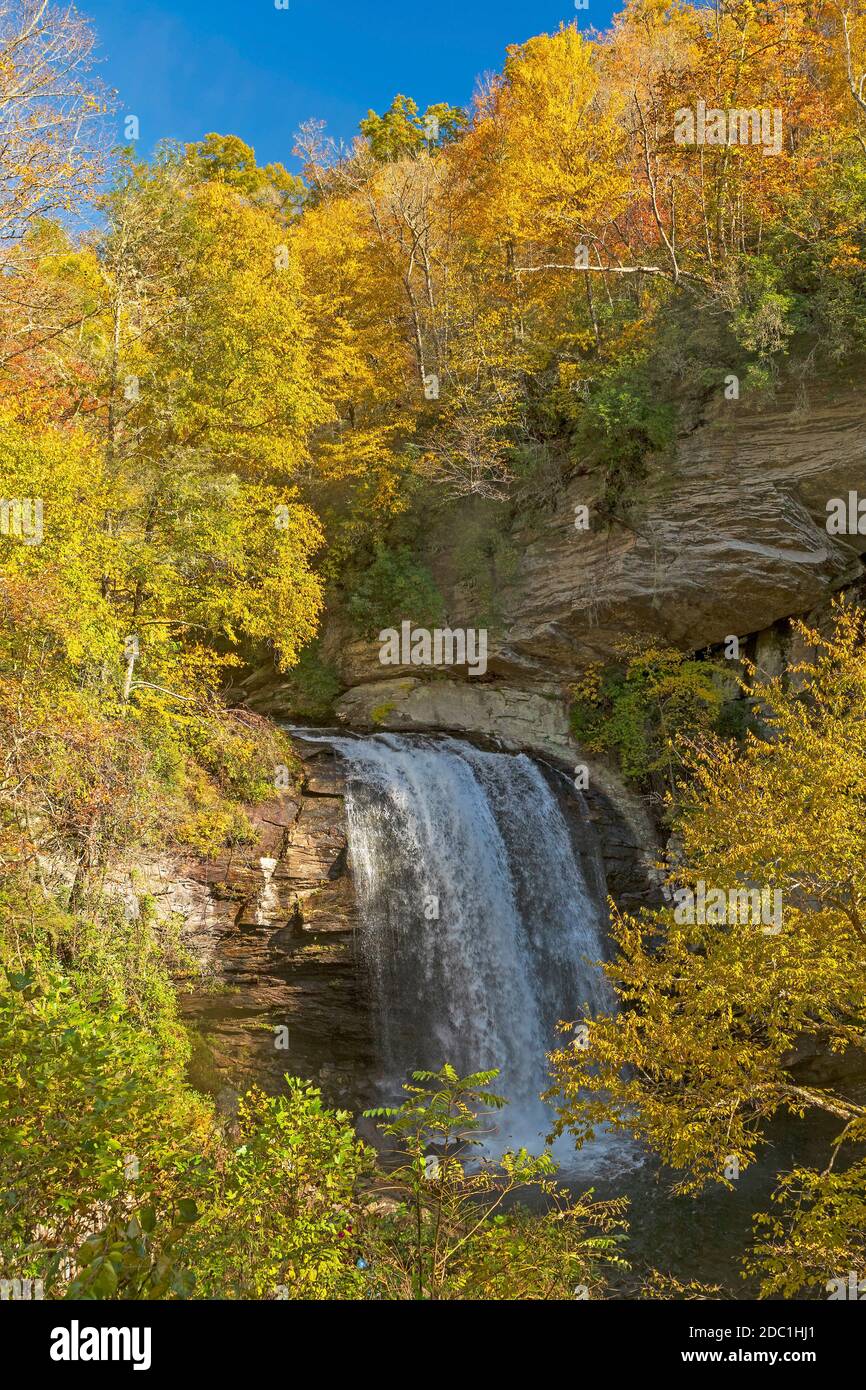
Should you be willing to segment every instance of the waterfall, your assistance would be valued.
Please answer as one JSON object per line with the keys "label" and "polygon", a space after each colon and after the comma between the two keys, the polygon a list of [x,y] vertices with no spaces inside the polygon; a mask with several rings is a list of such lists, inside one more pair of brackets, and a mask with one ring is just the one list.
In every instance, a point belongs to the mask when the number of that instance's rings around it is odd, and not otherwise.
{"label": "waterfall", "polygon": [[511,1102],[501,1130],[509,1142],[537,1143],[552,1119],[537,1098],[547,1084],[546,1053],[556,1041],[556,1023],[612,1007],[611,988],[597,965],[605,947],[603,873],[588,824],[578,853],[555,795],[538,765],[528,756],[486,751],[449,737],[381,733],[364,738],[296,732],[328,742],[346,763],[349,849],[360,911],[360,947],[370,979],[384,1091],[393,1096],[414,1068],[438,1068],[446,1059],[462,1072],[500,1067],[498,1088]]}

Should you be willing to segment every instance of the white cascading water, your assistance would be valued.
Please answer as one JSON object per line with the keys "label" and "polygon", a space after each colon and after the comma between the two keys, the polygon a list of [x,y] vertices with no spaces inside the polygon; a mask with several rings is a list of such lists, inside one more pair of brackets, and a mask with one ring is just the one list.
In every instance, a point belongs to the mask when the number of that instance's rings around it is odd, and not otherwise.
{"label": "white cascading water", "polygon": [[604,880],[590,827],[576,855],[564,817],[543,773],[528,756],[483,751],[456,739],[425,735],[319,736],[296,731],[330,744],[346,762],[349,847],[360,911],[360,945],[371,980],[384,1092],[393,1098],[413,1068],[437,1068],[447,1059],[462,1073],[500,1067],[498,1089],[511,1100],[500,1127],[501,1142],[537,1145],[553,1118],[538,1098],[548,1083],[546,1054],[556,1041],[556,1023],[612,1008],[611,990],[597,963],[605,951]]}

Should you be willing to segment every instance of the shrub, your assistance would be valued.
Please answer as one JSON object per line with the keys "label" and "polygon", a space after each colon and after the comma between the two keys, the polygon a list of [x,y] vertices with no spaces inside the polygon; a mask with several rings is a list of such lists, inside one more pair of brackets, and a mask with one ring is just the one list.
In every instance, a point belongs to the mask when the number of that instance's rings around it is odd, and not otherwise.
{"label": "shrub", "polygon": [[348,601],[347,610],[358,631],[367,638],[374,639],[383,628],[398,626],[405,619],[419,625],[432,627],[441,621],[444,611],[444,602],[429,570],[404,546],[393,549],[380,544],[371,565],[361,578]]}
{"label": "shrub", "polygon": [[572,689],[571,727],[576,739],[590,751],[615,754],[624,777],[639,784],[646,784],[655,776],[663,773],[672,788],[680,762],[675,746],[676,737],[713,726],[722,708],[722,695],[714,678],[715,668],[710,662],[689,657],[674,648],[661,647],[648,640],[636,640],[622,646],[626,659],[624,667],[592,666]]}

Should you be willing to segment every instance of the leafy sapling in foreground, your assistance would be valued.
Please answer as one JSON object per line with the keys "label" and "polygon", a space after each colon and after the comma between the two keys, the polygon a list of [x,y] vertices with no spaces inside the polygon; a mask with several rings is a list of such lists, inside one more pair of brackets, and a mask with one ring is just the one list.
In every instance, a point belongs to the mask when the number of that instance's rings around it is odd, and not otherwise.
{"label": "leafy sapling in foreground", "polygon": [[[558,1168],[550,1154],[532,1156],[524,1149],[505,1152],[496,1163],[481,1155],[492,1112],[501,1110],[507,1101],[491,1089],[499,1070],[480,1071],[461,1078],[448,1062],[437,1071],[417,1071],[404,1089],[408,1098],[400,1107],[376,1109],[366,1112],[397,1145],[395,1166],[381,1172],[379,1213],[385,1209],[373,1232],[375,1247],[371,1260],[372,1287],[376,1296],[395,1299],[532,1299],[585,1298],[602,1294],[605,1269],[626,1266],[617,1251],[625,1237],[625,1201],[595,1202],[590,1191],[574,1201],[554,1179]],[[532,1213],[517,1198],[532,1196]]]}

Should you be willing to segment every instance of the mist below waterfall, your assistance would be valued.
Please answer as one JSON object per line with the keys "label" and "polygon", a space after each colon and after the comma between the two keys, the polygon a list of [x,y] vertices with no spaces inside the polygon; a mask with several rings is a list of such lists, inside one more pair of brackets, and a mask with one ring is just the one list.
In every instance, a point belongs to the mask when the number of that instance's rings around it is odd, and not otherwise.
{"label": "mist below waterfall", "polygon": [[612,1008],[611,990],[597,963],[605,953],[604,879],[594,835],[587,821],[574,838],[542,769],[528,756],[485,751],[453,738],[383,733],[365,737],[326,736],[346,763],[349,848],[360,913],[359,942],[371,990],[382,1098],[398,1099],[400,1086],[414,1068],[437,1068],[447,1059],[462,1073],[500,1067],[497,1089],[511,1101],[500,1122],[500,1141],[538,1146],[553,1117],[538,1098],[549,1082],[545,1055],[557,1041],[556,1024]]}

